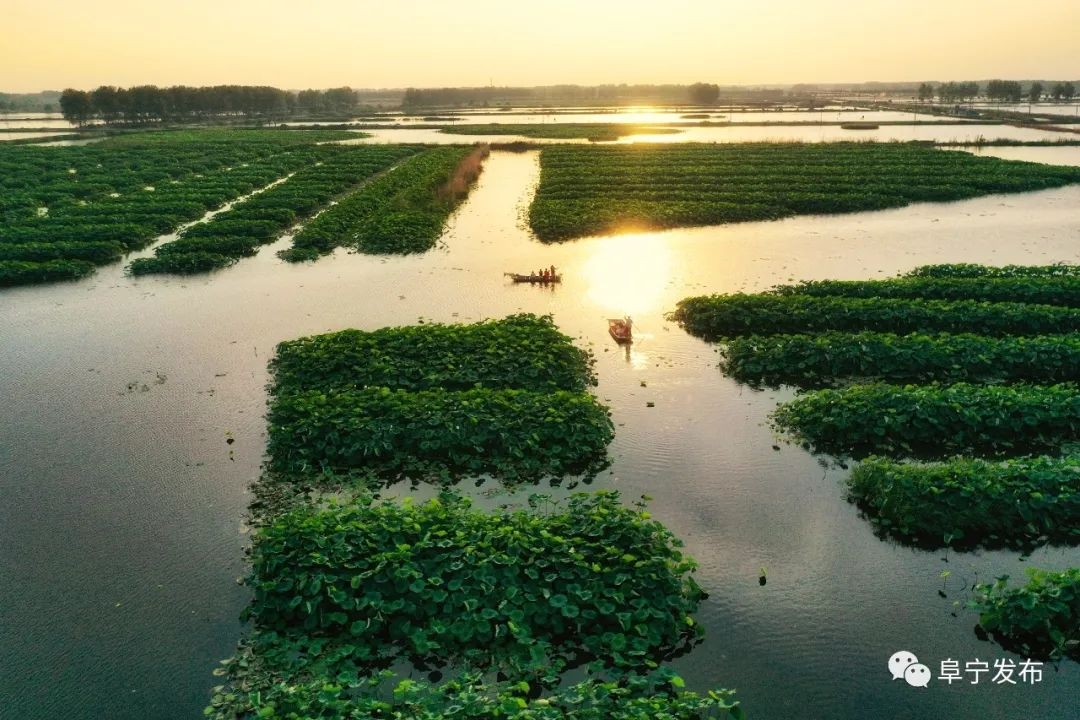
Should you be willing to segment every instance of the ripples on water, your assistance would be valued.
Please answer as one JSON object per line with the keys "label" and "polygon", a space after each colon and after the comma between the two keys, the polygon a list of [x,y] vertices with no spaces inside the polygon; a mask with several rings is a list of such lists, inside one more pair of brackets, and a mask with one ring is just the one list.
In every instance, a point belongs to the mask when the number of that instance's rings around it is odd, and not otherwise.
{"label": "ripples on water", "polygon": [[[340,252],[315,264],[285,265],[273,255],[283,242],[223,272],[190,278],[129,278],[115,265],[82,282],[0,292],[0,395],[6,400],[0,430],[0,699],[4,719],[198,717],[209,696],[213,666],[233,651],[247,594],[234,580],[245,573],[242,517],[264,448],[265,365],[277,342],[306,334],[414,323],[420,318],[466,322],[518,312],[553,313],[559,328],[596,353],[600,396],[610,405],[617,428],[612,465],[591,487],[620,489],[628,501],[648,493],[654,517],[666,524],[700,563],[698,580],[710,595],[701,610],[707,640],[675,665],[692,687],[735,686],[753,718],[1000,717],[1074,718],[1080,671],[1072,662],[1033,687],[949,686],[935,682],[924,692],[890,681],[885,661],[897,649],[911,650],[936,671],[939,660],[1011,657],[995,646],[975,640],[971,612],[949,615],[969,598],[964,585],[1035,565],[1059,568],[1080,562],[1078,550],[1044,550],[1023,563],[1014,553],[924,553],[882,542],[842,497],[844,472],[774,438],[767,415],[790,392],[755,392],[720,375],[716,350],[663,319],[679,298],[692,294],[759,290],[794,279],[881,277],[928,262],[1042,263],[1080,260],[1080,187],[852,215],[812,217],[542,245],[529,238],[522,217],[537,176],[537,154],[492,153],[477,189],[453,219],[440,249],[421,256],[379,258]],[[501,273],[555,264],[567,279],[555,290],[509,284]],[[607,335],[606,318],[632,313],[640,333],[628,356]],[[759,568],[766,567],[768,585],[758,585]]]}

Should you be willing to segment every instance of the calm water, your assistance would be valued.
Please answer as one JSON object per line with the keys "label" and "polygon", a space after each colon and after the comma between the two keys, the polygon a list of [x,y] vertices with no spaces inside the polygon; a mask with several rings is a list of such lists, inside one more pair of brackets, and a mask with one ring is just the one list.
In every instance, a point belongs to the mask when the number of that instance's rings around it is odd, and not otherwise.
{"label": "calm water", "polygon": [[[264,447],[265,364],[277,342],[309,333],[413,323],[422,317],[445,322],[474,320],[522,311],[554,314],[558,325],[597,355],[598,395],[611,405],[617,429],[612,470],[592,485],[620,489],[628,500],[648,492],[653,514],[675,532],[701,564],[697,579],[711,595],[699,611],[708,639],[676,665],[692,688],[735,687],[754,720],[991,717],[1074,718],[1080,667],[1067,663],[1034,686],[948,686],[937,681],[922,691],[890,681],[885,662],[895,650],[910,650],[937,672],[938,661],[1015,658],[973,636],[974,614],[950,615],[971,582],[1037,565],[1058,569],[1080,563],[1080,550],[1044,550],[1025,562],[1012,553],[923,553],[880,541],[843,497],[843,474],[797,448],[776,443],[766,417],[787,392],[754,392],[720,375],[715,350],[662,319],[680,297],[696,293],[759,290],[791,279],[880,277],[929,262],[1039,263],[1080,260],[1080,187],[870,213],[590,239],[549,247],[533,242],[521,224],[538,173],[536,154],[493,153],[477,188],[453,220],[442,247],[421,257],[381,258],[342,253],[314,264],[290,266],[276,260],[273,247],[227,271],[199,278],[127,278],[116,265],[83,282],[0,292],[0,497],[0,717],[5,720],[197,718],[209,696],[214,665],[233,651],[248,593],[234,581],[244,573],[246,487],[258,474]],[[566,282],[555,290],[509,285],[500,274],[554,264],[565,273]],[[635,317],[638,338],[628,356],[607,335],[605,318],[625,313]],[[757,585],[761,566],[767,567],[768,585]]]}
{"label": "calm water", "polygon": [[[697,123],[704,120],[737,123],[772,122],[810,122],[889,121],[936,120],[935,116],[905,112],[834,108],[818,111],[745,111],[729,112],[722,109],[712,109],[707,112],[695,110],[624,109],[619,111],[599,112],[592,110],[571,113],[561,109],[556,112],[525,112],[515,113],[499,112],[447,113],[431,112],[430,116],[455,118],[454,125],[500,123],[523,124],[558,123],[601,123],[646,124]],[[360,118],[356,120],[383,123],[392,121],[406,126],[411,123],[430,124],[437,121],[425,121],[422,115],[377,118]],[[687,114],[703,114],[709,118],[686,118]]]}
{"label": "calm water", "polygon": [[15,131],[17,132],[6,132],[0,133],[0,142],[41,138],[57,137],[70,133],[59,132],[25,131],[27,132]]}
{"label": "calm water", "polygon": [[1013,104],[1005,103],[976,103],[972,105],[975,109],[1002,110],[1021,113],[1030,111],[1035,113],[1052,114],[1075,117],[1080,115],[1080,103],[1072,102],[1051,102],[1029,103],[1025,102]]}
{"label": "calm water", "polygon": [[[875,130],[846,130],[836,125],[804,126],[760,126],[684,127],[678,133],[630,135],[619,139],[618,143],[651,142],[707,142],[711,143],[766,142],[907,141],[911,140],[975,143],[978,139],[1047,140],[1063,139],[1074,140],[1080,136],[1074,134],[1002,125],[884,125]],[[536,143],[569,142],[574,141],[537,139],[510,135],[465,136],[431,129],[401,127],[384,129],[364,129],[373,137],[348,142],[455,144],[465,142],[479,142],[496,143],[523,140]]]}

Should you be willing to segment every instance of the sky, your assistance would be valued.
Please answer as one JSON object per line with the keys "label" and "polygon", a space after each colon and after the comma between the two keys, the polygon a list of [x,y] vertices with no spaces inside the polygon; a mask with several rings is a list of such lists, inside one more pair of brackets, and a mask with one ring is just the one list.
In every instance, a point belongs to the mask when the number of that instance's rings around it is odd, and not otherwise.
{"label": "sky", "polygon": [[780,84],[829,82],[1020,79],[1074,80],[1080,78],[1080,2],[1069,0],[644,0],[191,0],[0,0],[0,92],[30,92],[99,86],[253,84],[292,89],[350,86],[357,88],[634,83]]}

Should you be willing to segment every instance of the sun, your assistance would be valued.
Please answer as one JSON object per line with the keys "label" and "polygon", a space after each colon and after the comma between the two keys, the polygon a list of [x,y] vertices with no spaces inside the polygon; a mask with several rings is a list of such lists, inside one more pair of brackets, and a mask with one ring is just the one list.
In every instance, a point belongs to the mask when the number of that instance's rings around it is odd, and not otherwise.
{"label": "sun", "polygon": [[671,249],[663,236],[656,234],[633,234],[609,237],[596,241],[592,253],[585,262],[583,272],[588,287],[587,298],[613,315],[645,315],[654,314],[662,310],[665,285],[669,280],[673,261]]}

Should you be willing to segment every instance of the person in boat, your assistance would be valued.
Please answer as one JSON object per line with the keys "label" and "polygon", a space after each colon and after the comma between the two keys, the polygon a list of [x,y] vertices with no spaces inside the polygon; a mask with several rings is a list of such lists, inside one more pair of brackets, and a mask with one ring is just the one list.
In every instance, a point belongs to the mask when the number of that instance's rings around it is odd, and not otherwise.
{"label": "person in boat", "polygon": [[550,267],[550,276],[553,282],[554,281],[555,281],[557,277],[556,268],[553,264]]}
{"label": "person in boat", "polygon": [[536,274],[535,270],[531,271],[529,277],[530,281],[535,281],[536,279]]}
{"label": "person in boat", "polygon": [[543,273],[543,280],[545,283],[550,281],[550,274],[548,270],[544,268]]}

